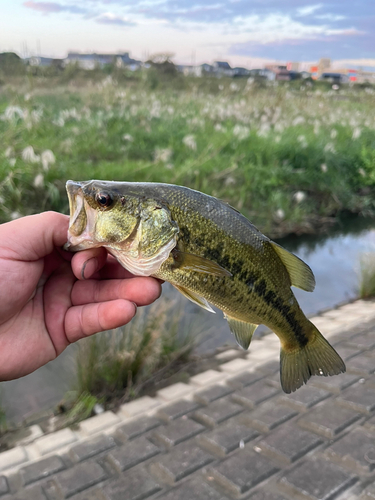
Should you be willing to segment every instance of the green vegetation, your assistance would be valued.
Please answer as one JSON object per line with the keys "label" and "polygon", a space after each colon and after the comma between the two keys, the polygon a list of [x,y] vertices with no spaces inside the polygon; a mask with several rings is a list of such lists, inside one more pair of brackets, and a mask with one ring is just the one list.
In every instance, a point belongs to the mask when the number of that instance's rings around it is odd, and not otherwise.
{"label": "green vegetation", "polygon": [[359,289],[359,297],[363,299],[375,297],[375,253],[371,252],[362,254],[360,261],[360,266]]}
{"label": "green vegetation", "polygon": [[147,387],[151,380],[155,381],[168,375],[178,367],[187,362],[202,329],[194,321],[190,323],[183,309],[184,305],[179,296],[171,301],[166,298],[147,308],[140,308],[135,318],[128,325],[113,331],[108,331],[80,341],[76,360],[77,366],[77,379],[75,391],[68,394],[64,403],[64,409],[67,413],[64,425],[79,421],[91,415],[96,404],[112,407],[120,401],[124,402],[138,396]]}
{"label": "green vegetation", "polygon": [[192,78],[175,72],[173,65],[152,65],[149,69],[132,73],[112,67],[102,70],[84,71],[73,65],[67,68],[31,69],[26,75],[0,87],[0,223],[22,215],[49,209],[67,212],[68,206],[64,186],[67,179],[85,180],[95,178],[117,180],[167,182],[186,185],[224,199],[247,215],[261,230],[272,236],[318,231],[342,212],[375,214],[375,88],[345,86],[336,91],[324,84],[296,82],[267,83],[243,79]]}

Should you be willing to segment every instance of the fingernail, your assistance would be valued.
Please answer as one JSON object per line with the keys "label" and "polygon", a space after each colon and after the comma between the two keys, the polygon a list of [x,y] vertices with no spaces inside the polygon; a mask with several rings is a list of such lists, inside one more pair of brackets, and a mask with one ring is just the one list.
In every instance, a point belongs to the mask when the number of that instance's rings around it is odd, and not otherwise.
{"label": "fingernail", "polygon": [[97,269],[97,259],[95,258],[91,258],[84,263],[82,268],[81,275],[83,280],[90,278],[94,273]]}

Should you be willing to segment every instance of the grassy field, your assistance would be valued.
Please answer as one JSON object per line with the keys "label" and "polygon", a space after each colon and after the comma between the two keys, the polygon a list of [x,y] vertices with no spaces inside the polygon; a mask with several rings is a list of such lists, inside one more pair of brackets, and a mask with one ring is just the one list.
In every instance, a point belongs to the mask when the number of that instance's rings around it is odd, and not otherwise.
{"label": "grassy field", "polygon": [[67,212],[68,206],[64,185],[67,179],[81,180],[98,179],[165,182],[185,185],[224,199],[248,216],[262,231],[272,236],[317,231],[345,211],[368,214],[375,214],[375,88],[347,87],[335,90],[330,87],[301,82],[260,84],[254,81],[210,78],[196,79],[173,75],[160,79],[155,71],[147,70],[134,75],[96,73],[91,79],[41,77],[29,75],[11,83],[3,82],[0,91],[0,222],[48,209]]}

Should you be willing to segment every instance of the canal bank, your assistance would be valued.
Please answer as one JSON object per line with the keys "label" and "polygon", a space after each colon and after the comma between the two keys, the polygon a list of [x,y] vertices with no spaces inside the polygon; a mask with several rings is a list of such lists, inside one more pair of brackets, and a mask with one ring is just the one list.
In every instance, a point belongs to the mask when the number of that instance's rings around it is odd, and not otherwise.
{"label": "canal bank", "polygon": [[331,377],[313,377],[306,386],[289,395],[282,393],[278,376],[279,339],[272,335],[253,342],[246,358],[228,360],[229,351],[218,355],[220,365],[217,370],[209,370],[191,378],[187,384],[175,384],[158,392],[154,398],[144,397],[121,406],[117,413],[105,412],[82,422],[78,427],[44,435],[35,425],[27,437],[12,449],[0,454],[0,487],[3,493],[12,493],[6,499],[55,499],[138,500],[142,498],[171,500],[255,498],[259,500],[350,498],[369,499],[375,490],[375,425],[375,301],[357,301],[312,319],[347,362],[347,374]]}

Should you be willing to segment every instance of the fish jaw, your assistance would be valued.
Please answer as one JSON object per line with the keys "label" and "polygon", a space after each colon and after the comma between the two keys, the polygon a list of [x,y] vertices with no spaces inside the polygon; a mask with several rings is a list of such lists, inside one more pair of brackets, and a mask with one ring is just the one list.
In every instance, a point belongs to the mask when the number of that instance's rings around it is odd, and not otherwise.
{"label": "fish jaw", "polygon": [[69,200],[70,214],[70,221],[68,231],[68,240],[63,249],[74,252],[91,248],[102,246],[102,244],[96,241],[93,236],[95,233],[95,213],[87,204],[84,198],[81,184],[73,181],[68,181],[66,185]]}

